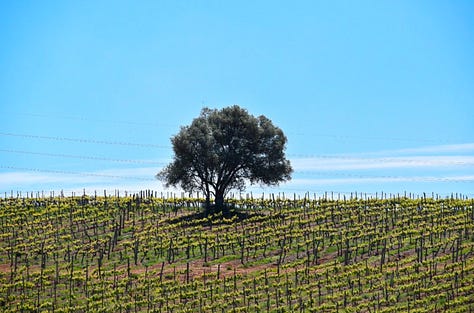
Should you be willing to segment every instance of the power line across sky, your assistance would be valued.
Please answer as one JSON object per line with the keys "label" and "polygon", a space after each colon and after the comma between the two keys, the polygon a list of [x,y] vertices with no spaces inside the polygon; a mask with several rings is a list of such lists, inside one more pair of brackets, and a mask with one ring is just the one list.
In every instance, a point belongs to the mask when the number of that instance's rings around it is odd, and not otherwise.
{"label": "power line across sky", "polygon": [[76,159],[94,161],[99,161],[121,163],[141,164],[154,165],[158,165],[162,166],[167,164],[165,162],[161,162],[145,160],[133,159],[119,159],[106,157],[94,156],[63,154],[43,152],[26,151],[22,150],[4,149],[0,149],[0,152],[7,153],[19,154],[23,154],[35,156],[41,156],[57,158],[68,159]]}
{"label": "power line across sky", "polygon": [[80,172],[61,170],[50,169],[32,168],[18,167],[16,166],[0,165],[0,168],[4,169],[29,172],[46,173],[64,175],[71,175],[85,177],[95,177],[111,179],[128,180],[153,181],[155,181],[155,179],[151,177],[127,176],[108,174],[93,172]]}
{"label": "power line across sky", "polygon": [[[300,164],[298,159],[292,159],[295,163],[294,181],[297,184],[285,190],[296,190],[300,191],[304,189],[300,184],[309,186],[313,183],[322,184],[342,184],[350,182],[362,184],[373,182],[378,184],[400,182],[406,183],[455,184],[463,183],[471,185],[474,181],[474,173],[470,169],[474,164],[474,157],[460,158],[434,158],[430,155],[427,160],[416,157],[382,157],[376,158],[329,155],[313,155],[302,158],[304,164]],[[157,182],[154,177],[158,169],[169,162],[134,159],[122,159],[96,156],[92,155],[81,155],[41,152],[27,150],[5,149],[0,149],[0,153],[26,155],[34,158],[41,157],[60,159],[78,159],[83,161],[100,162],[107,165],[108,170],[87,171],[39,167],[23,166],[15,163],[7,164],[1,164],[0,168],[10,173],[25,173],[50,174],[59,177],[55,180],[70,183],[70,176],[90,178],[96,183],[95,179],[100,178],[102,184],[112,184],[116,182],[124,183],[137,181],[153,183],[156,188]],[[444,172],[426,175],[415,172],[408,175],[405,171],[407,166],[412,167],[429,166],[462,168],[467,166],[469,170],[454,173]],[[392,172],[373,172],[360,171],[377,168],[376,163],[380,166],[386,167],[396,163],[396,167],[402,171]],[[134,168],[110,167],[109,163],[113,163],[146,166],[139,169],[140,175],[136,175]],[[109,145],[100,141],[95,141],[92,143]],[[89,140],[85,139],[79,142],[89,144]],[[43,140],[41,137],[30,137],[35,140]],[[40,176],[38,180],[39,184],[44,177]],[[323,164],[318,167],[313,167],[322,162]]]}
{"label": "power line across sky", "polygon": [[[177,129],[181,126],[178,124],[158,122],[150,122],[130,120],[99,119],[86,116],[74,115],[61,115],[50,113],[20,112],[6,112],[8,116],[14,115],[22,117],[47,119],[53,122],[60,120],[66,121],[70,120],[78,122],[84,126],[90,125],[92,123],[103,123],[119,125],[125,125],[131,129],[145,127],[150,127],[160,128],[164,127]],[[449,143],[453,141],[438,136],[431,138],[397,137],[362,136],[352,134],[350,135],[345,134],[343,135],[334,133],[302,132],[299,130],[290,130],[286,133],[299,136],[309,136],[324,137],[339,141],[358,140],[372,141],[421,143],[430,144],[438,143],[443,144]],[[33,138],[34,137],[43,139],[58,140],[81,142],[88,142],[92,143],[95,140],[76,138],[64,138],[60,136],[42,136],[27,134],[21,134],[6,132],[0,133],[0,135],[6,136],[27,137]],[[122,144],[120,141],[112,140],[102,140],[108,144]],[[125,145],[137,145],[133,143],[125,143]],[[144,144],[153,146],[155,144]]]}
{"label": "power line across sky", "polygon": [[166,146],[148,143],[144,143],[128,142],[117,140],[118,141],[112,140],[103,140],[84,138],[74,138],[58,136],[46,136],[31,134],[22,134],[6,132],[0,132],[0,136],[17,137],[31,139],[45,140],[56,141],[70,142],[79,143],[96,144],[103,145],[111,145],[128,146],[149,148],[170,149],[170,147]]}
{"label": "power line across sky", "polygon": [[264,115],[284,131],[288,139],[286,152],[295,170],[292,181],[274,188],[300,190],[333,190],[436,192],[446,194],[474,190],[469,178],[473,176],[474,138],[474,79],[473,2],[469,1],[422,3],[410,1],[380,2],[375,5],[351,2],[307,1],[275,4],[270,1],[238,2],[176,2],[116,3],[106,0],[102,2],[0,2],[1,46],[0,53],[0,114],[3,118],[0,132],[0,190],[23,189],[60,189],[81,187],[134,188],[162,187],[155,181],[137,181],[101,176],[81,176],[77,173],[131,177],[152,177],[174,156],[169,139],[199,115],[203,106],[217,109],[237,104],[255,116]]}
{"label": "power line across sky", "polygon": [[[288,157],[295,159],[301,158],[305,160],[309,159],[316,163],[318,160],[329,161],[360,161],[370,162],[375,161],[379,163],[383,163],[388,164],[401,162],[416,165],[429,165],[433,163],[432,157],[430,160],[417,157],[410,158],[406,157],[386,157],[378,158],[360,157],[339,155],[295,155],[289,154]],[[79,155],[31,151],[11,149],[0,149],[0,153],[20,154],[67,159],[76,159],[94,161],[99,161],[121,163],[156,165],[162,166],[167,164],[169,162],[134,159],[121,159],[91,155]],[[437,165],[466,166],[474,166],[474,157],[469,157],[467,162],[465,158],[462,162],[458,159],[445,159],[437,160]],[[148,147],[152,144],[142,144]],[[81,142],[89,142],[85,140]]]}

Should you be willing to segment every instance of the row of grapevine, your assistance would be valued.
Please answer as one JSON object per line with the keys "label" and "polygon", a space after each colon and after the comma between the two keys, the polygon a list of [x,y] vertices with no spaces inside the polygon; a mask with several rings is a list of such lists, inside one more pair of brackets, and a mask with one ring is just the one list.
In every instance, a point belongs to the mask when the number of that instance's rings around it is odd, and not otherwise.
{"label": "row of grapevine", "polygon": [[5,312],[312,312],[426,311],[474,311],[474,201],[467,199],[398,198],[386,199],[292,199],[280,198],[231,200],[236,213],[229,217],[199,215],[201,199],[166,197],[151,193],[128,196],[97,196],[6,197],[0,200],[0,309]]}

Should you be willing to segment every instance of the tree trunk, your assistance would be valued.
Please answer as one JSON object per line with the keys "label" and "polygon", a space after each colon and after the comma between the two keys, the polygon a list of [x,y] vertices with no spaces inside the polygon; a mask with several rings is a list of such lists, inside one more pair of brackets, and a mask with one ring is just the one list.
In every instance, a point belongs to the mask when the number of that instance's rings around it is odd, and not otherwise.
{"label": "tree trunk", "polygon": [[210,193],[209,184],[206,184],[205,187],[206,187],[205,191],[205,195],[206,199],[205,200],[205,214],[207,215],[212,214],[212,208],[210,198]]}
{"label": "tree trunk", "polygon": [[224,197],[223,193],[219,192],[216,192],[215,199],[216,212],[217,211],[222,211],[222,210],[224,203]]}
{"label": "tree trunk", "polygon": [[228,210],[224,202],[224,193],[220,191],[216,191],[215,196],[215,205],[214,212],[217,213],[221,212],[223,215],[227,215],[228,214]]}
{"label": "tree trunk", "polygon": [[206,212],[210,212],[211,210],[211,204],[209,195],[207,193],[205,203],[205,210]]}

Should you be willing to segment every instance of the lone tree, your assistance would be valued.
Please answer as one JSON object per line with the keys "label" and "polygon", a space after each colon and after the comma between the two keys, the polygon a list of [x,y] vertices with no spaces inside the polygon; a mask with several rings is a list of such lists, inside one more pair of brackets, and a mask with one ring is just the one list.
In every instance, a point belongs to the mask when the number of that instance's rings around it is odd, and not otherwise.
{"label": "lone tree", "polygon": [[[179,186],[184,190],[191,192],[202,191],[206,199],[205,209],[207,214],[217,212],[227,213],[227,209],[224,203],[225,196],[231,189],[244,190],[246,182],[251,184],[276,185],[280,182],[290,180],[292,171],[290,163],[285,157],[284,151],[287,139],[281,129],[273,125],[270,119],[264,116],[254,117],[245,110],[236,105],[219,110],[206,108],[202,109],[200,116],[194,119],[190,126],[181,127],[179,133],[171,138],[174,154],[174,158],[172,162],[155,176],[164,182],[166,186]],[[214,197],[214,205],[211,204],[211,197]]]}

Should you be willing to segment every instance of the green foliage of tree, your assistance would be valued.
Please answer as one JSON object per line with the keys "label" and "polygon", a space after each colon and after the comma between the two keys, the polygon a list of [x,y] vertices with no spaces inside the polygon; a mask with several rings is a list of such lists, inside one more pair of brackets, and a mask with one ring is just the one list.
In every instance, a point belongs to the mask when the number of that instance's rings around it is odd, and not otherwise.
{"label": "green foliage of tree", "polygon": [[[281,182],[291,179],[292,168],[284,153],[287,139],[282,130],[274,125],[271,120],[264,116],[254,117],[245,110],[235,105],[220,110],[204,108],[199,117],[195,118],[189,126],[182,127],[177,135],[171,138],[174,154],[174,161],[157,174],[157,178],[165,182],[165,186],[178,186],[189,192],[202,191],[206,198],[206,213],[225,211],[224,199],[228,192],[233,189],[244,191],[246,183],[268,185],[277,185]],[[214,197],[214,206],[209,200]]]}

